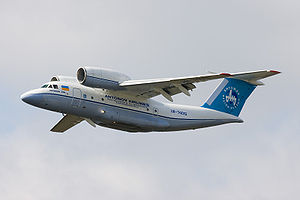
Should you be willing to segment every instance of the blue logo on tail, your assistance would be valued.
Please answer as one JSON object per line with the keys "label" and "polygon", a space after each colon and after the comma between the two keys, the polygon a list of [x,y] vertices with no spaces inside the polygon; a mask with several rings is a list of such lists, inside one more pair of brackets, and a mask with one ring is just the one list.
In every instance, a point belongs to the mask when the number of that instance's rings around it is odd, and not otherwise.
{"label": "blue logo on tail", "polygon": [[255,88],[256,86],[244,81],[236,79],[229,78],[225,78],[215,91],[203,106],[203,107],[223,112],[237,116],[239,116],[239,115],[246,100]]}
{"label": "blue logo on tail", "polygon": [[239,103],[239,97],[238,99],[239,94],[238,90],[234,87],[227,87],[225,90],[224,88],[223,101],[226,107],[230,109],[234,109],[238,107]]}

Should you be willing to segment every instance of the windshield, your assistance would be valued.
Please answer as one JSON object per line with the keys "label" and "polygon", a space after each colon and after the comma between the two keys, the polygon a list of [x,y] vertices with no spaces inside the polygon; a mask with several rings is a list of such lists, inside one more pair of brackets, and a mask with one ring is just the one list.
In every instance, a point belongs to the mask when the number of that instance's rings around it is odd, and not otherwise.
{"label": "windshield", "polygon": [[40,87],[42,88],[51,88],[58,89],[58,85],[54,84],[45,84]]}

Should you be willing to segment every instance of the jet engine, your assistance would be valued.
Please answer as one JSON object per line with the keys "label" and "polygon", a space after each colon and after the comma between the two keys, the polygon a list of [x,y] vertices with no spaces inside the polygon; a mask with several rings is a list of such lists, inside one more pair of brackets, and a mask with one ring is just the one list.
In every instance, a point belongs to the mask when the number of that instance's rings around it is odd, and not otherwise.
{"label": "jet engine", "polygon": [[95,67],[80,67],[77,72],[77,80],[83,85],[90,87],[98,88],[102,88],[112,90],[120,90],[119,84],[130,79],[127,75],[108,69],[101,68]]}

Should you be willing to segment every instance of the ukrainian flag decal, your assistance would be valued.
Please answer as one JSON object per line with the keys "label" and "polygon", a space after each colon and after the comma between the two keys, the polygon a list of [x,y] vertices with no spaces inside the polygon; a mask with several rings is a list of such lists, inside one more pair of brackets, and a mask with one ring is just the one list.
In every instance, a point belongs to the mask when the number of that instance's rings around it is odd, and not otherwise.
{"label": "ukrainian flag decal", "polygon": [[69,87],[67,86],[62,85],[61,88],[61,89],[65,91],[69,91]]}

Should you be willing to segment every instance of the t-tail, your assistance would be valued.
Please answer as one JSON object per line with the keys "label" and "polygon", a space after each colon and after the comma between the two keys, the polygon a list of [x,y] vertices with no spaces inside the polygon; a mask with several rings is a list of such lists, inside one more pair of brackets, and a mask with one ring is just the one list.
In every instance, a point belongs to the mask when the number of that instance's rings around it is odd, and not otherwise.
{"label": "t-tail", "polygon": [[227,78],[225,78],[208,99],[202,107],[215,110],[233,115],[238,117],[247,99],[258,85],[264,85],[260,80],[261,79],[281,73],[273,70],[263,70],[265,71],[260,71],[241,73],[232,74]]}

